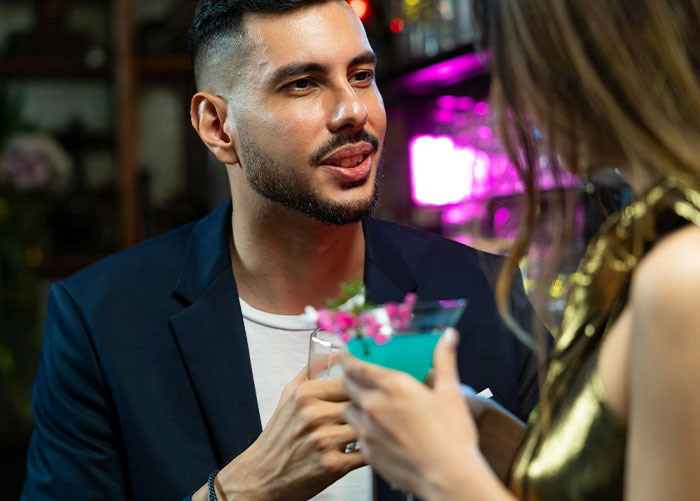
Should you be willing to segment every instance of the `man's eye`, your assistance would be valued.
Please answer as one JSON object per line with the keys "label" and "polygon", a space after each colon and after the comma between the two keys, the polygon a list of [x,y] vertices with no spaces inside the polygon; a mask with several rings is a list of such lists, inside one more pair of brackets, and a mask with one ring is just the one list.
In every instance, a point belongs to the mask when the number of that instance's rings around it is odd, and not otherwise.
{"label": "man's eye", "polygon": [[311,83],[310,79],[301,79],[295,81],[288,84],[288,87],[293,90],[306,90],[310,88],[311,87]]}
{"label": "man's eye", "polygon": [[372,80],[373,76],[372,72],[368,71],[359,71],[353,75],[353,80],[357,82],[364,83],[370,82]]}

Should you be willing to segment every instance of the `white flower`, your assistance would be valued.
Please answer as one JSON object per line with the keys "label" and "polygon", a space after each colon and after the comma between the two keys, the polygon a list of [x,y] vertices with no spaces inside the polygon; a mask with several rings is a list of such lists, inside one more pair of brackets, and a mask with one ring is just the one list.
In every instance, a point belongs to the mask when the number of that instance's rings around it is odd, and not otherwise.
{"label": "white flower", "polygon": [[61,192],[68,188],[73,169],[71,159],[56,140],[48,136],[30,133],[16,135],[9,141],[3,153],[0,165],[0,180],[8,180],[21,189],[47,189]]}
{"label": "white flower", "polygon": [[352,311],[358,308],[361,308],[365,303],[365,289],[363,288],[358,294],[351,298],[346,302],[337,309],[343,311]]}
{"label": "white flower", "polygon": [[317,323],[319,315],[317,310],[313,307],[309,305],[305,307],[304,314],[306,320],[311,323],[315,325]]}

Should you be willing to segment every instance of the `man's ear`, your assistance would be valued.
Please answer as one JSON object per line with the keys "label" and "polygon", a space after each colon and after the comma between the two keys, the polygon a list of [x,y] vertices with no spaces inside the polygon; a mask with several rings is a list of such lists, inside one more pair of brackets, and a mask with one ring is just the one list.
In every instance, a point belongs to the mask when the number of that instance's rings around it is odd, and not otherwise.
{"label": "man's ear", "polygon": [[230,165],[240,163],[235,147],[235,141],[225,129],[227,114],[227,103],[224,98],[205,92],[199,92],[192,97],[190,112],[192,125],[204,143],[220,162]]}

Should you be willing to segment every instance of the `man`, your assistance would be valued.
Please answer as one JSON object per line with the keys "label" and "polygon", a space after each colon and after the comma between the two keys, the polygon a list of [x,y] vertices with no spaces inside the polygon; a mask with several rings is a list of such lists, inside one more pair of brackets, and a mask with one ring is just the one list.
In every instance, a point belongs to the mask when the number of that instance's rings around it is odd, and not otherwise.
{"label": "man", "polygon": [[[426,299],[466,297],[470,303],[462,321],[461,376],[477,390],[489,387],[501,404],[523,417],[535,403],[530,381],[534,366],[527,349],[520,345],[500,321],[483,265],[496,259],[439,237],[368,218],[377,199],[381,153],[387,117],[374,78],[376,60],[359,20],[345,0],[203,0],[190,31],[198,90],[192,101],[191,122],[208,148],[226,166],[233,199],[201,220],[106,259],[52,287],[43,356],[34,394],[36,428],[29,455],[24,499],[177,499],[196,491],[192,499],[207,499],[210,486],[221,499],[307,499],[323,492],[324,499],[370,499],[373,483],[359,451],[345,452],[356,433],[341,419],[348,399],[340,380],[308,380],[305,367],[310,329],[298,323],[305,306],[323,307],[326,299],[338,295],[340,283],[362,279],[371,302],[400,301],[408,291]],[[513,306],[522,324],[530,322],[528,306],[520,290]],[[376,489],[381,500],[399,495],[380,482]]]}

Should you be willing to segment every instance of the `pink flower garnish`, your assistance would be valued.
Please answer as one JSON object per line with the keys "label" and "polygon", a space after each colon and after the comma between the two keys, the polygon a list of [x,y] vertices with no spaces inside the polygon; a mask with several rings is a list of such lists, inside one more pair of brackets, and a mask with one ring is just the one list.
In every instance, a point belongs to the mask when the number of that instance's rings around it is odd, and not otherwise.
{"label": "pink flower garnish", "polygon": [[393,319],[397,318],[399,313],[399,308],[397,303],[392,302],[385,304],[385,310],[390,320],[393,322]]}
{"label": "pink flower garnish", "polygon": [[318,315],[317,324],[320,329],[324,331],[330,332],[334,332],[333,316],[331,311],[327,309],[323,309],[318,311]]}
{"label": "pink flower garnish", "polygon": [[381,324],[370,314],[365,312],[361,314],[360,319],[360,325],[364,333],[369,336],[373,338],[378,334],[381,328]]}
{"label": "pink flower garnish", "polygon": [[379,333],[373,337],[374,340],[377,345],[385,344],[390,341],[391,337]]}
{"label": "pink flower garnish", "polygon": [[395,329],[403,329],[409,326],[412,318],[413,308],[416,302],[416,295],[413,293],[408,293],[405,297],[404,302],[400,304],[392,303],[388,303],[385,307],[385,309],[389,318],[391,326]]}
{"label": "pink flower garnish", "polygon": [[359,324],[357,316],[350,312],[341,311],[337,311],[334,316],[333,321],[336,331],[342,332],[346,332],[350,329],[358,327]]}
{"label": "pink flower garnish", "polygon": [[353,337],[368,337],[374,340],[376,344],[383,344],[388,342],[391,337],[387,332],[383,332],[383,327],[391,327],[395,329],[404,329],[410,325],[413,313],[413,308],[417,299],[415,293],[408,293],[405,297],[404,302],[400,304],[391,302],[384,305],[383,307],[389,320],[389,326],[384,325],[371,313],[367,311],[362,312],[350,311],[335,311],[324,309],[318,311],[317,324],[320,329],[338,334],[346,344]]}

